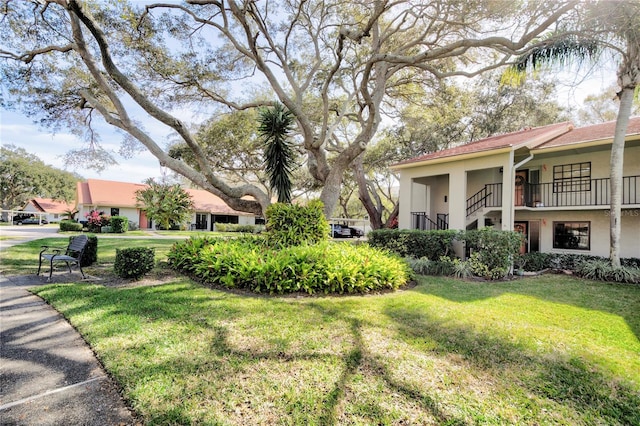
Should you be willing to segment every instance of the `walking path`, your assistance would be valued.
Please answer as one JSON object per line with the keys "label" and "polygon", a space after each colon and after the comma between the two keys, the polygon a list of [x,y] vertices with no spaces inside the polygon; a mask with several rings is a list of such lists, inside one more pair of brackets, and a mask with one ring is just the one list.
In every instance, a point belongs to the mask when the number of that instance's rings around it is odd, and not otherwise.
{"label": "walking path", "polygon": [[[40,298],[28,292],[27,288],[44,284],[45,277],[30,276],[0,276],[0,425],[127,425],[138,424],[124,403],[113,382],[106,374],[89,347],[77,332],[63,317]],[[77,274],[78,281],[82,278]]]}

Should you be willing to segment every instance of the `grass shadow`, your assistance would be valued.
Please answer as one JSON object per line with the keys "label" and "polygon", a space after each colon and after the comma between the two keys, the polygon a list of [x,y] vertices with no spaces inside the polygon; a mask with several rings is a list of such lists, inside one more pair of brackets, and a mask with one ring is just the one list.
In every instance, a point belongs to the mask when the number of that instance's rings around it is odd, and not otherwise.
{"label": "grass shadow", "polygon": [[399,338],[411,344],[414,339],[431,339],[435,344],[432,351],[441,355],[455,354],[460,356],[475,369],[481,370],[490,377],[492,382],[501,383],[508,387],[513,385],[512,380],[518,380],[515,385],[538,397],[563,406],[580,415],[586,425],[595,419],[599,419],[607,424],[640,424],[640,393],[628,385],[614,380],[576,358],[561,357],[556,354],[550,356],[533,352],[502,338],[475,330],[471,327],[453,323],[440,319],[424,310],[418,311],[412,308],[388,306],[385,312],[394,322]]}

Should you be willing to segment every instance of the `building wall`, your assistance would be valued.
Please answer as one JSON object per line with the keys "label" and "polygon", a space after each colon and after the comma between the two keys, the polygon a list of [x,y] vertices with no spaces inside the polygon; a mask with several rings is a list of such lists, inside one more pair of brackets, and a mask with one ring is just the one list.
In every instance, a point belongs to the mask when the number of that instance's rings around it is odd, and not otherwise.
{"label": "building wall", "polygon": [[[439,213],[448,213],[450,226],[454,229],[466,229],[466,200],[480,189],[487,183],[505,182],[508,178],[511,162],[511,153],[505,152],[465,160],[436,162],[425,166],[418,166],[404,169],[400,169],[400,200],[399,227],[406,229],[411,228],[411,213],[414,206],[412,200],[413,182],[430,184],[430,216]],[[511,203],[512,195],[506,189],[503,198],[504,202]],[[508,226],[510,211],[506,208],[504,226]],[[504,173],[498,173],[502,166]],[[443,201],[446,194],[447,202]]]}
{"label": "building wall", "polygon": [[[544,252],[588,254],[605,257],[609,257],[609,228],[610,220],[608,209],[597,210],[543,211],[516,211],[515,221],[529,221],[536,220],[540,221],[540,251]],[[591,230],[590,239],[590,250],[580,250],[558,249],[553,248],[553,221],[567,222],[589,221]],[[621,257],[640,257],[640,209],[624,209],[622,213],[621,252]]]}
{"label": "building wall", "polygon": [[[104,212],[105,215],[110,216],[112,206],[99,206],[95,207],[91,206],[79,205],[78,208],[79,212],[76,216],[79,221],[86,221],[86,215],[93,210]],[[137,208],[123,207],[115,207],[119,209],[119,216],[123,216],[127,217],[129,222],[139,226],[139,211]]]}
{"label": "building wall", "polygon": [[[540,169],[540,182],[543,183],[553,182],[553,167],[559,165],[572,164],[584,162],[591,162],[591,179],[609,178],[610,174],[610,159],[611,151],[608,145],[605,150],[603,146],[592,152],[582,153],[576,153],[572,151],[559,152],[552,157],[547,154],[533,159],[522,168]],[[623,176],[635,176],[640,175],[640,147],[630,147],[625,149],[623,169]]]}

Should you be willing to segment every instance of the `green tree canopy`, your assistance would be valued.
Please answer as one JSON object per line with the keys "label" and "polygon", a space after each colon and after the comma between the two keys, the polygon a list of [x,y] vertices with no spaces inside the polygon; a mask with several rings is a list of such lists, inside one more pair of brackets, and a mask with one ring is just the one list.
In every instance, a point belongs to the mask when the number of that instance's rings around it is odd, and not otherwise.
{"label": "green tree canopy", "polygon": [[76,195],[76,183],[81,179],[78,175],[58,169],[46,164],[35,155],[29,153],[24,149],[9,145],[0,146],[0,198],[2,205],[2,209],[12,209],[22,207],[29,199],[34,197],[51,198],[56,200],[70,202],[74,200]]}
{"label": "green tree canopy", "polygon": [[[444,82],[432,89],[435,93],[424,93],[407,99],[406,106],[401,111],[395,124],[382,133],[382,137],[354,165],[353,178],[358,189],[358,196],[367,210],[360,215],[368,214],[373,229],[389,225],[397,214],[397,179],[388,165],[416,156],[448,148],[455,145],[471,142],[497,134],[516,131],[529,126],[533,127],[546,125],[569,119],[565,111],[555,100],[555,86],[552,81],[536,80],[522,86],[501,86],[499,76],[493,72],[476,79],[467,87]],[[344,212],[353,191],[353,184],[347,183],[343,188],[340,204]]]}
{"label": "green tree canopy", "polygon": [[143,209],[146,213],[148,218],[153,220],[164,229],[169,229],[173,226],[185,225],[189,220],[193,212],[193,202],[190,195],[178,184],[172,184],[164,182],[157,182],[151,178],[144,181],[148,188],[137,191],[136,196],[139,208]]}

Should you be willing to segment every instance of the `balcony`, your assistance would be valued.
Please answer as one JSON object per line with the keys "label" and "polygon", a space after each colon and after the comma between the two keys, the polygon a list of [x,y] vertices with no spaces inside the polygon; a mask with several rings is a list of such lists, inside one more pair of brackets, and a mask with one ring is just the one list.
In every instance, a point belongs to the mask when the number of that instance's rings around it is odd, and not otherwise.
{"label": "balcony", "polygon": [[[557,183],[524,184],[521,205],[529,207],[555,207],[606,206],[610,205],[610,178],[601,178],[575,182],[570,185],[561,185]],[[640,176],[629,176],[623,177],[622,190],[622,205],[631,205],[640,204]],[[517,199],[515,205],[519,205]]]}
{"label": "balcony", "polygon": [[[514,201],[516,206],[536,208],[577,207],[602,206],[610,205],[610,178],[595,179],[579,180],[569,182],[541,183],[537,184],[525,183],[515,188]],[[488,207],[502,207],[502,183],[487,184],[486,186],[467,200],[467,216],[471,215],[477,210]],[[625,176],[622,182],[622,205],[640,205],[640,176]]]}

